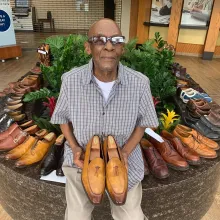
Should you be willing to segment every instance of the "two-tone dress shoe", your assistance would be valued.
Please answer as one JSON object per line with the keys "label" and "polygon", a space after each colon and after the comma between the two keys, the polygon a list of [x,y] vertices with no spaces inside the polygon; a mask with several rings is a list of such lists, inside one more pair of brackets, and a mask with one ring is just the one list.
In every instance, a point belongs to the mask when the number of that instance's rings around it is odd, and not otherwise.
{"label": "two-tone dress shoe", "polygon": [[170,141],[175,149],[190,165],[200,165],[201,163],[199,155],[194,151],[192,150],[183,143],[181,141],[179,138],[170,133],[165,130],[164,129],[161,133],[161,136],[166,139]]}
{"label": "two-tone dress shoe", "polygon": [[182,127],[177,126],[176,127],[173,132],[173,135],[180,138],[182,142],[197,153],[198,153],[199,156],[205,158],[216,158],[217,156],[216,151],[210,148],[205,144],[201,142],[196,138],[198,136],[195,136],[191,133],[190,133],[180,128]]}
{"label": "two-tone dress shoe", "polygon": [[127,195],[128,187],[128,175],[123,156],[121,152],[121,150],[117,145],[115,140],[112,135],[111,137],[110,134],[104,141],[103,147],[104,151],[105,160],[106,168],[106,188],[111,199],[114,204],[119,206],[125,204]]}
{"label": "two-tone dress shoe", "polygon": [[104,193],[105,187],[105,166],[104,157],[101,145],[101,142],[98,136],[93,136],[86,146],[86,149],[82,174],[81,179],[82,177],[82,183],[84,187],[86,193],[88,197],[92,204],[97,205],[99,205],[102,201]]}
{"label": "two-tone dress shoe", "polygon": [[152,174],[154,176],[159,179],[164,179],[168,177],[169,176],[169,172],[167,166],[165,162],[154,146],[146,139],[142,139],[140,143],[144,153],[146,159],[149,165],[150,171]]}
{"label": "two-tone dress shoe", "polygon": [[[49,174],[54,170],[59,170],[56,172],[60,175],[57,176],[62,176],[62,171],[59,169],[63,169],[60,167],[62,166],[64,149],[64,135],[62,134],[56,139],[55,144],[51,147],[41,165],[41,175],[44,176]],[[59,140],[62,139],[62,141]]]}
{"label": "two-tone dress shoe", "polygon": [[161,155],[164,160],[170,168],[175,169],[173,170],[185,171],[189,169],[189,166],[185,159],[180,156],[169,141],[163,138],[164,142],[162,142],[162,143],[155,139],[151,137],[150,140],[149,140],[158,151]]}

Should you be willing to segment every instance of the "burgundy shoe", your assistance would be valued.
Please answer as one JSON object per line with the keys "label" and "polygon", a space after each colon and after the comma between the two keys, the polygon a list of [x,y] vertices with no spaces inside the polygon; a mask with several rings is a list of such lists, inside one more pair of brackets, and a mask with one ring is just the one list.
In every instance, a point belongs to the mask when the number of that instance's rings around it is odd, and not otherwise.
{"label": "burgundy shoe", "polygon": [[18,124],[17,123],[13,123],[7,130],[1,133],[0,134],[0,141],[2,141],[2,140],[7,138],[18,126]]}
{"label": "burgundy shoe", "polygon": [[201,163],[199,155],[195,152],[189,148],[184,144],[181,141],[178,137],[176,137],[170,133],[165,130],[164,129],[161,133],[161,136],[166,139],[170,141],[177,152],[191,165],[200,165]]}
{"label": "burgundy shoe", "polygon": [[11,132],[7,138],[2,140],[0,143],[0,151],[7,151],[13,149],[25,141],[28,135],[29,134],[25,132],[20,129],[20,127],[17,127],[17,128],[12,131],[14,132]]}
{"label": "burgundy shoe", "polygon": [[169,172],[167,166],[165,162],[158,152],[154,147],[148,140],[144,139],[142,139],[140,143],[144,154],[149,165],[150,171],[153,175],[154,176],[159,179],[164,179],[168,177],[169,176]]}
{"label": "burgundy shoe", "polygon": [[185,159],[180,156],[176,151],[172,145],[169,141],[163,138],[164,142],[162,143],[161,143],[155,139],[151,137],[150,136],[150,141],[159,152],[169,167],[173,168],[174,170],[185,171],[189,169],[189,166]]}

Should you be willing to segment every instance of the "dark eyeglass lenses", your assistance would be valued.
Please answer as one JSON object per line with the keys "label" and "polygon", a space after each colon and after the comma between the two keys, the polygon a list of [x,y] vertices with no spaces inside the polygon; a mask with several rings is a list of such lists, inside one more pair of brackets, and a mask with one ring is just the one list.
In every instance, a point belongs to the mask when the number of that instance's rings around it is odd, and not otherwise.
{"label": "dark eyeglass lenses", "polygon": [[109,38],[100,36],[101,37],[93,37],[89,39],[89,42],[99,45],[105,45],[107,42],[107,40],[110,40],[113,45],[117,45],[125,42],[125,38],[122,36],[118,36]]}

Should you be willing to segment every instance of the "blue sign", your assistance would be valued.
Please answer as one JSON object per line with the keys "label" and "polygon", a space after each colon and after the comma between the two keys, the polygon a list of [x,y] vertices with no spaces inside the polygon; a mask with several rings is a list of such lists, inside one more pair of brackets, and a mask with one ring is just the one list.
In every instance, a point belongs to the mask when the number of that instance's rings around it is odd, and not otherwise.
{"label": "blue sign", "polygon": [[9,16],[5,11],[1,10],[0,11],[0,32],[4,32],[8,30],[11,24],[10,18]]}

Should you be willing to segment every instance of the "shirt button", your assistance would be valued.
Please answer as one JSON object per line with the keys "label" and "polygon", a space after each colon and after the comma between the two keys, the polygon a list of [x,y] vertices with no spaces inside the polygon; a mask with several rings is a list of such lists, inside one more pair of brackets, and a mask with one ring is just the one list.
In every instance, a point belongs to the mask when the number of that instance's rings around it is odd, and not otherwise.
{"label": "shirt button", "polygon": [[104,115],[105,115],[105,112],[101,113]]}

